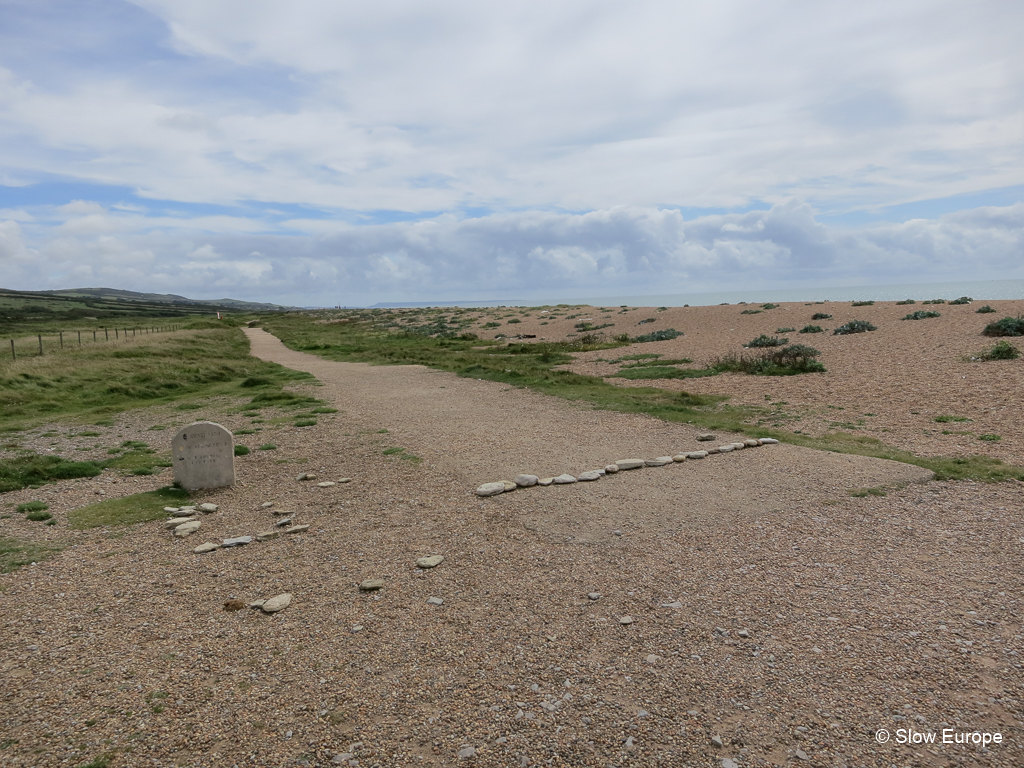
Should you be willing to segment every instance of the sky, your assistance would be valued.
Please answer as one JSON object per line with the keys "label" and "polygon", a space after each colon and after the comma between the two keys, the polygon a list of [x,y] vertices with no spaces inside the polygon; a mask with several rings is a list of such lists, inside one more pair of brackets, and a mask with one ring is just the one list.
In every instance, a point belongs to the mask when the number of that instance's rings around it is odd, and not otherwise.
{"label": "sky", "polygon": [[4,0],[0,2],[0,286],[24,290],[100,286],[210,298],[228,297],[303,306],[367,305],[383,301],[554,300],[613,295],[1024,278],[1024,4],[1018,1],[689,0],[521,0],[517,3],[297,0]]}

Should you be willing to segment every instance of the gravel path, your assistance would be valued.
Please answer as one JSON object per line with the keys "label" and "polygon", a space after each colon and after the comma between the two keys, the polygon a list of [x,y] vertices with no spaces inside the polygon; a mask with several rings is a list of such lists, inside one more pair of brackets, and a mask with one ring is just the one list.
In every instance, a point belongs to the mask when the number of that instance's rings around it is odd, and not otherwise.
{"label": "gravel path", "polygon": [[[851,498],[847,488],[910,480],[915,468],[775,445],[608,477],[593,483],[523,490],[482,500],[471,493],[476,484],[526,471],[553,474],[696,447],[691,428],[592,410],[518,390],[426,370],[328,363],[293,352],[254,332],[254,353],[317,374],[324,386],[306,389],[341,409],[302,429],[263,416],[260,433],[237,438],[251,448],[270,441],[279,447],[238,458],[236,485],[195,499],[219,504],[190,539],[174,539],[160,522],[79,532],[66,530],[66,513],[102,495],[108,498],[158,487],[170,478],[125,478],[114,473],[3,495],[3,505],[45,499],[59,524],[48,528],[15,515],[0,520],[0,534],[69,545],[53,559],[0,576],[3,615],[0,621],[0,765],[79,767],[107,753],[113,766],[595,766],[785,766],[1018,766],[1024,764],[1021,615],[1024,483],[910,483],[881,497]],[[308,532],[198,556],[196,544],[265,530],[287,510]],[[927,734],[999,732],[1001,745],[895,744],[899,728]],[[110,432],[121,440],[144,436],[150,423],[175,424],[165,411],[127,413]],[[191,413],[236,430],[249,424],[231,401]],[[294,597],[281,613],[222,609],[227,600],[249,602],[283,593]],[[424,571],[414,564],[424,555],[444,555],[442,564]],[[393,446],[422,457],[421,463],[383,452]],[[382,590],[362,593],[359,582],[383,578]],[[299,472],[315,472],[318,481],[296,481]],[[879,745],[880,728],[894,739]]]}

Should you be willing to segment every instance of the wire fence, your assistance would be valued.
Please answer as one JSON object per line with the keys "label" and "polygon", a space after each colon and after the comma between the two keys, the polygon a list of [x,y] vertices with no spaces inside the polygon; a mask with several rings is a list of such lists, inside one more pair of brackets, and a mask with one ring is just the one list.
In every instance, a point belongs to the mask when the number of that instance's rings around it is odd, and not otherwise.
{"label": "wire fence", "polygon": [[9,352],[12,360],[16,360],[20,357],[35,357],[57,353],[64,349],[77,348],[88,344],[117,342],[146,335],[176,331],[180,329],[179,325],[155,327],[118,326],[84,330],[59,331],[55,334],[37,334],[33,336],[13,338],[9,339]]}

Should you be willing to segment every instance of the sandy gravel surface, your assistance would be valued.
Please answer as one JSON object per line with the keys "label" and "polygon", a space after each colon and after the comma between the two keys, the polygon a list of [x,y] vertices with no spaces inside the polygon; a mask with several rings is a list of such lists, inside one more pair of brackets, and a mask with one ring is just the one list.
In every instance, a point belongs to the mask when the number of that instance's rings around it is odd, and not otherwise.
{"label": "sandy gravel surface", "polygon": [[[691,429],[637,417],[599,413],[530,393],[420,369],[332,364],[286,351],[256,332],[255,353],[318,373],[324,386],[306,388],[341,410],[304,429],[264,422],[261,433],[237,438],[252,448],[271,440],[279,448],[238,458],[238,484],[196,498],[221,505],[193,538],[176,540],[158,523],[72,533],[63,525],[67,511],[97,498],[159,487],[169,477],[127,478],[112,474],[3,495],[2,505],[45,499],[60,523],[50,529],[15,516],[0,520],[0,535],[68,541],[72,546],[51,559],[2,577],[0,763],[15,766],[79,766],[107,752],[115,766],[479,765],[484,766],[1015,766],[1024,764],[1021,645],[1024,484],[910,483],[882,497],[851,498],[848,487],[910,481],[913,467],[774,446],[604,478],[596,483],[524,490],[485,500],[471,495],[474,484],[524,471],[573,472],[634,453],[644,457],[696,447]],[[190,552],[198,543],[270,528],[274,510],[290,510],[308,533],[202,556]],[[878,745],[876,731],[1001,732],[1002,745]],[[289,609],[273,616],[221,609],[228,599],[254,600],[287,591],[295,597]],[[167,416],[143,412],[125,415],[111,435],[135,440]],[[249,422],[218,401],[193,414],[238,429]],[[294,479],[299,471],[353,482],[324,488]],[[417,556],[445,555],[435,570],[416,569]],[[380,592],[360,593],[356,584],[367,578],[385,579]]]}
{"label": "sandy gravel surface", "polygon": [[[723,354],[744,352],[744,345],[761,334],[778,335],[818,349],[828,373],[787,377],[766,377],[727,374],[701,379],[638,381],[610,378],[610,382],[626,386],[653,386],[696,393],[729,395],[731,403],[766,408],[766,422],[814,434],[840,430],[870,436],[922,455],[985,455],[1021,464],[1024,450],[1024,360],[972,362],[968,359],[997,341],[980,335],[986,323],[1024,313],[1024,301],[977,301],[968,305],[902,305],[881,301],[872,306],[853,307],[851,302],[789,303],[755,314],[741,314],[761,307],[756,304],[707,307],[639,308],[570,307],[544,310],[511,308],[475,310],[480,319],[472,329],[482,337],[530,335],[539,340],[558,341],[579,336],[575,324],[589,320],[608,338],[625,332],[632,337],[671,327],[686,334],[676,339],[582,354],[569,369],[589,375],[612,376],[620,367],[604,361],[634,354],[658,353],[667,358],[689,358],[700,368]],[[852,335],[832,336],[831,330],[856,318],[874,323],[878,331]],[[936,310],[942,317],[907,322],[900,319],[915,310]],[[811,323],[827,330],[823,333],[803,334],[796,332]],[[937,423],[940,416],[958,416],[970,421]],[[986,303],[998,311],[992,314],[976,314],[976,310]],[[832,314],[832,319],[811,320],[814,313]],[[980,435],[999,435],[999,441],[980,440]],[[501,322],[499,328],[483,329],[485,322]],[[791,332],[776,334],[777,328],[795,328]],[[1024,349],[1024,340],[1009,339]],[[521,321],[509,326],[509,318]]]}

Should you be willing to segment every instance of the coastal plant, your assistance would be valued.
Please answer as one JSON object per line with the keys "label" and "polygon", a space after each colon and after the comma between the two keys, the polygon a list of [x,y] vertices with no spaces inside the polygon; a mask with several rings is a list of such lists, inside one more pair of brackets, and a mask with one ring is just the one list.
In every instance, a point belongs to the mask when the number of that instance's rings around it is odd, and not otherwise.
{"label": "coastal plant", "polygon": [[745,345],[746,348],[756,348],[779,347],[783,346],[789,342],[788,338],[771,337],[765,334],[762,334]]}
{"label": "coastal plant", "polygon": [[984,305],[975,310],[976,313],[983,314],[995,313],[997,311],[989,305]]}
{"label": "coastal plant", "polygon": [[917,320],[931,318],[936,318],[942,315],[938,312],[932,311],[918,310],[903,317],[902,320]]}
{"label": "coastal plant", "polygon": [[770,303],[766,303],[761,305],[761,310],[769,310],[781,307],[779,304]]}
{"label": "coastal plant", "polygon": [[242,445],[236,445],[233,450],[234,456],[242,456],[246,455],[250,453],[250,449],[246,446]]}
{"label": "coastal plant", "polygon": [[1024,316],[1020,315],[1016,318],[1007,317],[986,326],[981,335],[991,337],[1009,337],[1024,336]]}
{"label": "coastal plant", "polygon": [[43,511],[49,508],[49,505],[41,501],[35,500],[17,505],[16,510],[21,513],[25,513]]}
{"label": "coastal plant", "polygon": [[833,331],[833,335],[846,335],[867,332],[877,330],[876,326],[867,321],[861,320],[853,320],[837,328]]}
{"label": "coastal plant", "polygon": [[741,311],[740,315],[749,315],[758,314],[763,311],[759,309],[749,309]]}
{"label": "coastal plant", "polygon": [[796,329],[792,327],[781,327],[776,329],[775,333],[778,334],[792,332],[794,332]]}
{"label": "coastal plant", "polygon": [[819,313],[814,313],[811,318],[813,320],[818,320],[831,319],[833,315],[825,313]]}
{"label": "coastal plant", "polygon": [[946,304],[946,300],[942,299],[934,299],[930,300],[926,300],[921,303],[925,305],[929,305]]}
{"label": "coastal plant", "polygon": [[657,331],[648,334],[637,336],[631,340],[635,343],[641,343],[659,341],[670,340],[685,335],[673,328]]}
{"label": "coastal plant", "polygon": [[997,434],[986,433],[978,436],[978,439],[983,441],[990,442],[996,442],[1001,440],[1001,436]]}
{"label": "coastal plant", "polygon": [[969,304],[973,302],[972,298],[967,296],[963,296],[949,302],[950,305],[964,305]]}
{"label": "coastal plant", "polygon": [[741,355],[731,354],[719,357],[710,364],[709,369],[719,372],[736,372],[757,375],[793,375],[807,373],[825,372],[825,368],[816,358],[821,354],[817,349],[804,345],[795,344],[752,355]]}
{"label": "coastal plant", "polygon": [[967,417],[957,416],[951,415],[940,415],[933,420],[938,423],[963,422],[967,422],[972,420]]}
{"label": "coastal plant", "polygon": [[819,333],[823,332],[823,328],[819,326],[815,325],[808,324],[797,332],[802,334],[811,333]]}
{"label": "coastal plant", "polygon": [[1020,350],[1008,341],[1002,340],[993,345],[994,346],[982,352],[978,359],[983,361],[1006,360],[1011,360],[1019,358],[1021,354]]}
{"label": "coastal plant", "polygon": [[903,300],[895,302],[896,306],[903,305],[911,305],[916,304],[916,301],[911,299],[905,299],[907,300]]}
{"label": "coastal plant", "polygon": [[872,299],[867,301],[855,301],[851,303],[853,307],[871,306],[875,303]]}

